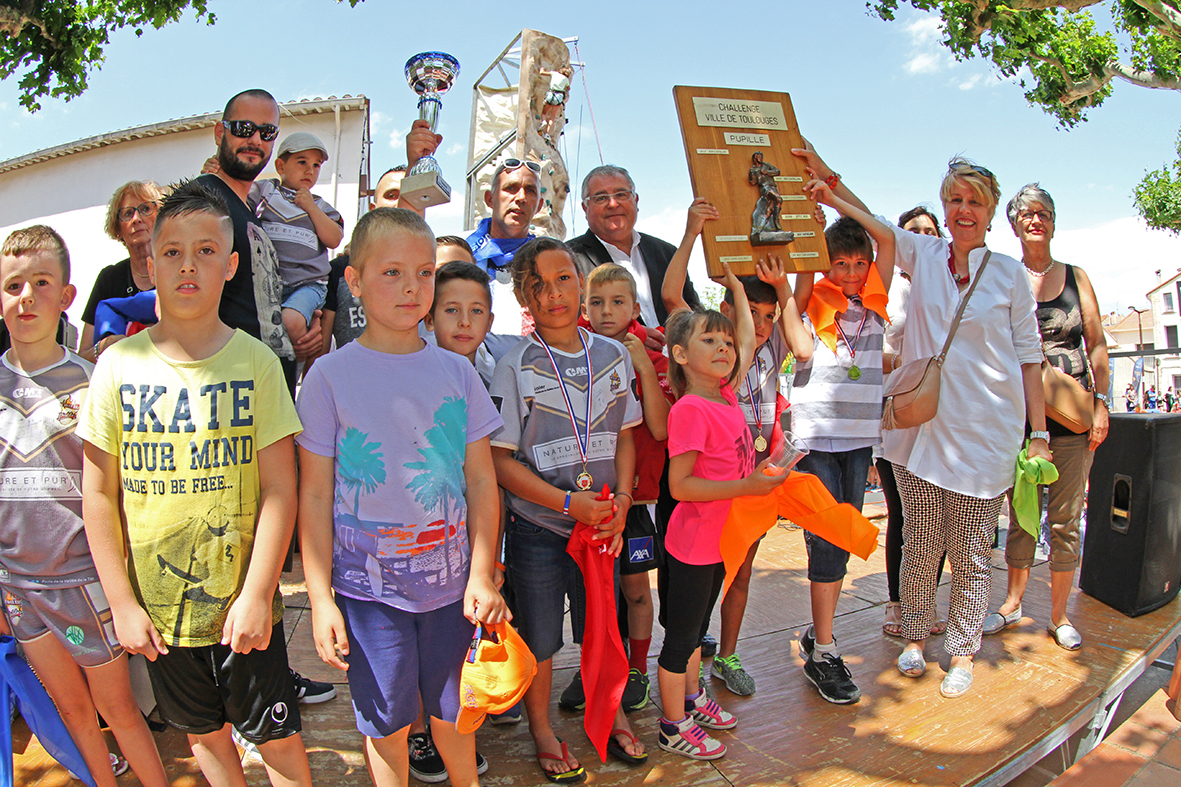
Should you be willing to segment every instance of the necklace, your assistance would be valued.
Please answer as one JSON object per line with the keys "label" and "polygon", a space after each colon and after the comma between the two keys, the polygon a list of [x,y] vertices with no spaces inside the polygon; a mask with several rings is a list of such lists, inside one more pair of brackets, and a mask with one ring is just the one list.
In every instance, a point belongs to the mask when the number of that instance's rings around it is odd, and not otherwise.
{"label": "necklace", "polygon": [[948,264],[953,280],[957,286],[962,286],[968,282],[970,277],[970,273],[961,277],[956,274],[954,251],[951,245],[949,245],[949,257]]}
{"label": "necklace", "polygon": [[1032,268],[1030,268],[1023,258],[1023,264],[1026,268],[1029,274],[1037,278],[1044,278],[1055,266],[1057,261],[1052,258],[1049,266],[1044,270],[1040,272]]}

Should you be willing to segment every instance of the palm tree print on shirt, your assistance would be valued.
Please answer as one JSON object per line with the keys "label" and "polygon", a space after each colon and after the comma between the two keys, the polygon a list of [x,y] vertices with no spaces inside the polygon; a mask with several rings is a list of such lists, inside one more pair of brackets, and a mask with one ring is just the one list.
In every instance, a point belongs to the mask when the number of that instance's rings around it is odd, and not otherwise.
{"label": "palm tree print on shirt", "polygon": [[416,450],[423,458],[419,461],[405,463],[403,467],[420,472],[405,487],[415,493],[415,499],[426,511],[440,513],[439,527],[420,534],[419,541],[425,550],[433,547],[434,533],[440,531],[443,539],[447,580],[452,576],[452,539],[465,524],[459,519],[466,503],[462,469],[466,451],[467,410],[466,401],[456,397],[446,397],[433,418],[434,424],[423,433],[427,445]]}

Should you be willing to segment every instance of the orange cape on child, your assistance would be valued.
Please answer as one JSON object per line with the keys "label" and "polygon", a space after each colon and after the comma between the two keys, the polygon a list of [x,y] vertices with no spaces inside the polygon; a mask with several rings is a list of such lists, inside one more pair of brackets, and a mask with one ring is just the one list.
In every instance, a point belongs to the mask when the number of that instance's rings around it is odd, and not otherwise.
{"label": "orange cape on child", "polygon": [[866,560],[876,547],[879,529],[850,504],[836,502],[825,486],[815,475],[793,471],[782,485],[767,496],[746,496],[734,498],[721,534],[720,549],[726,571],[723,597],[743,562],[751,546],[775,524],[778,516],[783,516],[817,536]]}
{"label": "orange cape on child", "polygon": [[[838,337],[835,322],[835,315],[848,309],[848,299],[839,287],[825,276],[815,283],[807,308],[807,312],[815,332],[829,349],[835,353]],[[888,296],[876,264],[872,262],[865,282],[859,294],[865,307],[876,313],[889,323],[887,308]]]}

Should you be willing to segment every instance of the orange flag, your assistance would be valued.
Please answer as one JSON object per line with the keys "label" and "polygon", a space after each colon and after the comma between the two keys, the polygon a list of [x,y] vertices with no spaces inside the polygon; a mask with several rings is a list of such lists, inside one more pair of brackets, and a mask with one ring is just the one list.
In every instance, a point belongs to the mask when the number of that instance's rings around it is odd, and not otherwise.
{"label": "orange flag", "polygon": [[837,502],[818,478],[811,474],[792,471],[787,480],[769,495],[734,498],[722,532],[720,548],[726,570],[723,596],[741,566],[751,546],[775,524],[778,516],[783,516],[817,536],[867,561],[876,547],[879,529],[850,504]]}

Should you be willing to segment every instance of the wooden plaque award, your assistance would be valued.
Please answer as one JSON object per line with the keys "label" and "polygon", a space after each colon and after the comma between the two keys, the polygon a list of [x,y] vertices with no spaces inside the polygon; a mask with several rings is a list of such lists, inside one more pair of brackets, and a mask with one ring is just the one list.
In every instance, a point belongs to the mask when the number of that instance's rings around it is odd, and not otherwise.
{"label": "wooden plaque award", "polygon": [[788,271],[827,271],[830,266],[822,226],[814,220],[815,204],[802,192],[807,179],[804,160],[792,155],[791,149],[804,147],[788,93],[703,87],[675,86],[673,90],[683,136],[694,195],[705,198],[719,210],[719,220],[707,222],[702,234],[708,273],[713,280],[723,278],[722,262],[727,262],[736,275],[754,275],[756,260],[767,255],[779,255]]}

